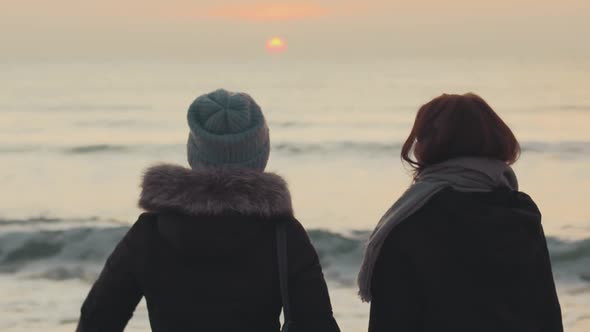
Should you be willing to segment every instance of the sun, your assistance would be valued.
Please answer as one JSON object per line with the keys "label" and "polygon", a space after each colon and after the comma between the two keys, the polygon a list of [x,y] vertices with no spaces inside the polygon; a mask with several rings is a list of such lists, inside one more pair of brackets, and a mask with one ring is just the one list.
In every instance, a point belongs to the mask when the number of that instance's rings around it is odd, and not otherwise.
{"label": "sun", "polygon": [[285,51],[287,47],[287,45],[284,39],[280,37],[273,37],[269,39],[268,39],[266,43],[266,48],[268,52],[273,53],[281,53]]}

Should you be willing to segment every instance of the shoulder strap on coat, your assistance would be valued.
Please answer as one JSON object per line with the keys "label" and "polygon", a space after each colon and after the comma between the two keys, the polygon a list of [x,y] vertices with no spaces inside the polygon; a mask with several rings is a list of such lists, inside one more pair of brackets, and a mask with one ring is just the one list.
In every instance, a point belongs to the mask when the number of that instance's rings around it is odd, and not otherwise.
{"label": "shoulder strap on coat", "polygon": [[292,319],[288,287],[288,263],[287,246],[286,221],[277,223],[276,229],[277,251],[279,273],[280,288],[283,307],[284,319],[284,324],[282,330],[284,332],[294,332],[294,323]]}

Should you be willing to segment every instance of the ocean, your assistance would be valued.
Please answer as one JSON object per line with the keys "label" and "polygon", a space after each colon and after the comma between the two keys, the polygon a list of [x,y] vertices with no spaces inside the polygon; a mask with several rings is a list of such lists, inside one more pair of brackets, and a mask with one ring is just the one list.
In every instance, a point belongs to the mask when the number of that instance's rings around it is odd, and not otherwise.
{"label": "ocean", "polygon": [[[77,61],[16,61],[0,63],[0,250],[0,331],[73,331],[82,302],[109,253],[141,212],[137,206],[142,171],[159,161],[186,165],[186,109],[196,96],[222,87],[250,93],[263,108],[271,129],[272,151],[268,170],[282,174],[290,184],[297,216],[307,229],[320,255],[331,294],[334,311],[343,331],[359,332],[367,329],[368,307],[356,297],[355,279],[366,237],[381,216],[410,183],[409,169],[400,162],[399,151],[420,106],[439,94],[474,92],[484,97],[512,128],[523,147],[522,156],[514,167],[522,189],[533,197],[541,209],[567,332],[590,330],[590,136],[590,58],[420,58],[324,60],[273,57],[256,59],[185,59]],[[149,331],[146,309],[141,303],[127,330]]]}

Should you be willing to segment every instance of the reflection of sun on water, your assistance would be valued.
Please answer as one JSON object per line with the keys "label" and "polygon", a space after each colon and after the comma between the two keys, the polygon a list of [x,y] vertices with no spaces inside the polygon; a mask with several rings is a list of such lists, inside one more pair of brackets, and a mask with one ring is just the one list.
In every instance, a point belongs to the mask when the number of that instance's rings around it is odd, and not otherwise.
{"label": "reflection of sun on water", "polygon": [[273,37],[267,41],[266,46],[267,51],[271,53],[280,53],[286,50],[286,45],[285,40],[279,37]]}

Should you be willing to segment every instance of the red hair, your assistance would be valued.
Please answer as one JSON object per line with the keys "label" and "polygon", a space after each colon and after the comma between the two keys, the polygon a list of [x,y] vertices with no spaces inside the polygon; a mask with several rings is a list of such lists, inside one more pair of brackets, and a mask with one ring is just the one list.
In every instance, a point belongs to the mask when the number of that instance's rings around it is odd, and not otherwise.
{"label": "red hair", "polygon": [[[412,129],[401,150],[401,158],[414,168],[416,177],[426,167],[456,157],[485,157],[500,160],[512,165],[517,160],[520,154],[520,145],[511,130],[505,123],[481,97],[472,93],[461,95],[452,95],[444,94],[430,101],[419,109]],[[412,160],[412,154],[416,159]]]}

